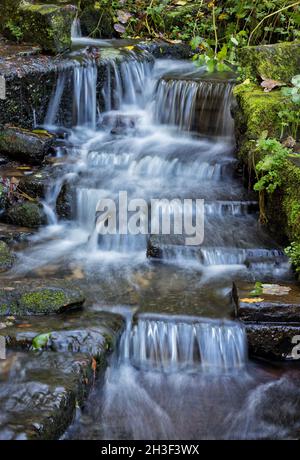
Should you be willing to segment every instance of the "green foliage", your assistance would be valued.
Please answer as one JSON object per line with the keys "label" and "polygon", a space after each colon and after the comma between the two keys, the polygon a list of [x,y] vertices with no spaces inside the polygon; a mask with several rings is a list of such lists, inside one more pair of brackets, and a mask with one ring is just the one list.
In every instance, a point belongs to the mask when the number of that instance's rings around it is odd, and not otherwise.
{"label": "green foliage", "polygon": [[6,23],[5,25],[8,30],[9,30],[11,34],[18,42],[21,41],[23,37],[23,33],[20,27],[11,19],[9,19]]}
{"label": "green foliage", "polygon": [[290,108],[282,110],[278,112],[278,117],[280,118],[281,128],[281,139],[284,134],[291,135],[296,140],[300,124],[300,75],[297,75],[292,78],[291,82],[291,86],[286,86],[280,89],[283,96],[287,98],[287,102],[289,102],[291,106]]}
{"label": "green foliage", "polygon": [[281,91],[283,95],[284,96],[290,98],[293,103],[299,105],[300,105],[300,75],[297,75],[292,78],[291,82],[292,86],[290,87],[287,86],[282,88]]}
{"label": "green foliage", "polygon": [[256,147],[258,152],[264,155],[263,159],[256,164],[256,172],[258,176],[258,180],[254,186],[254,190],[259,192],[266,191],[269,193],[273,193],[276,189],[282,185],[282,176],[281,172],[287,157],[290,153],[289,149],[285,148],[280,142],[272,138],[268,138],[266,139],[262,138],[258,140]]}
{"label": "green foliage", "polygon": [[262,282],[258,282],[260,281],[256,282],[254,288],[250,293],[251,297],[253,296],[254,297],[260,296],[264,293],[263,292]]}
{"label": "green foliage", "polygon": [[288,256],[292,264],[295,268],[297,273],[300,273],[300,243],[298,242],[291,242],[291,243],[285,250],[286,255]]}

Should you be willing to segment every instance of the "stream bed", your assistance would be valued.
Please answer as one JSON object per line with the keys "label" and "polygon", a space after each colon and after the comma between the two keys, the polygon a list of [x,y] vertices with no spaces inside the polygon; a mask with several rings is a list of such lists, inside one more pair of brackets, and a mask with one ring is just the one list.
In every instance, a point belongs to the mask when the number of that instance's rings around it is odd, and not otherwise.
{"label": "stream bed", "polygon": [[[258,224],[258,206],[255,195],[245,189],[235,156],[234,126],[231,114],[233,75],[208,75],[188,61],[153,58],[147,51],[135,53],[126,42],[124,54],[128,57],[118,65],[108,59],[107,74],[102,91],[103,111],[98,108],[97,69],[93,57],[89,56],[84,64],[75,66],[72,87],[72,128],[63,126],[59,118],[59,109],[65,94],[68,77],[63,72],[59,74],[44,124],[48,130],[67,132],[67,141],[55,149],[60,172],[49,188],[43,204],[49,223],[29,238],[29,244],[19,245],[18,262],[9,275],[11,280],[33,279],[74,278],[87,295],[87,314],[102,315],[109,311],[122,316],[126,324],[103,378],[96,382],[85,405],[62,438],[69,439],[265,439],[297,438],[300,427],[300,393],[298,368],[292,366],[249,361],[246,334],[243,324],[232,320],[232,282],[293,282],[290,266],[282,250]],[[117,200],[121,191],[127,193],[129,199],[204,199],[204,242],[198,246],[186,246],[181,235],[99,235],[95,223],[97,202],[105,198]],[[57,218],[55,203],[63,183],[69,183],[75,206],[74,217],[68,221]],[[161,257],[147,257],[154,249]],[[76,46],[87,46],[82,38]],[[42,319],[44,330],[47,330],[47,319]]]}

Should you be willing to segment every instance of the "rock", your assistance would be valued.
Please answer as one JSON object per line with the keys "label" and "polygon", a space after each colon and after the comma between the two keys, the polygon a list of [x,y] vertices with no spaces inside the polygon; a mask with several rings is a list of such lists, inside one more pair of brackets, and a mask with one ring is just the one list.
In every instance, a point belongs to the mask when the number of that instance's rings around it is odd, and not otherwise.
{"label": "rock", "polygon": [[1,335],[6,337],[7,347],[15,350],[36,348],[61,353],[65,352],[84,353],[91,355],[96,359],[100,359],[102,354],[114,348],[118,338],[124,326],[124,321],[121,316],[108,313],[90,313],[84,310],[79,310],[71,314],[66,312],[62,317],[50,316],[46,318],[41,323],[40,318],[30,318],[30,324],[24,329],[18,327],[26,322],[26,318],[18,318],[14,324],[2,330]]}
{"label": "rock", "polygon": [[240,63],[246,78],[252,78],[263,77],[268,79],[279,80],[288,83],[291,81],[292,77],[299,73],[300,63],[300,42],[293,42],[279,43],[270,45],[248,46],[240,49],[239,54]]}
{"label": "rock", "polygon": [[249,352],[251,356],[260,357],[276,360],[298,360],[300,356],[295,354],[294,358],[292,351],[298,342],[293,341],[296,336],[300,336],[300,324],[296,325],[263,323],[260,324],[250,323],[245,324],[249,348]]}
{"label": "rock", "polygon": [[[58,439],[66,430],[74,418],[77,405],[81,406],[93,382],[94,377],[90,358],[86,355],[65,353],[44,353],[40,354],[34,353],[8,354],[7,360],[0,364],[0,440],[41,439]],[[14,376],[13,382],[4,376]]]}
{"label": "rock", "polygon": [[54,54],[63,52],[71,47],[71,27],[77,11],[76,5],[35,4],[37,3],[9,0],[5,0],[2,17],[0,20],[0,31],[7,37],[11,39],[21,38],[26,42],[33,42],[41,46],[43,50]]}
{"label": "rock", "polygon": [[21,242],[26,241],[29,237],[33,235],[33,230],[25,227],[16,227],[12,225],[0,223],[0,241],[2,241],[8,244],[20,243]]}
{"label": "rock", "polygon": [[13,205],[7,209],[7,218],[10,223],[17,226],[35,228],[46,223],[46,218],[41,205],[37,203],[33,202],[26,202],[22,203],[18,203]]}
{"label": "rock", "polygon": [[48,286],[34,288],[26,287],[22,288],[22,287],[13,288],[8,291],[4,289],[0,289],[0,315],[8,316],[41,315],[57,314],[82,307],[85,299],[81,291],[73,286],[68,287]]}
{"label": "rock", "polygon": [[6,154],[10,158],[25,162],[33,165],[41,163],[47,155],[53,153],[53,144],[54,136],[46,132],[42,133],[39,133],[13,127],[5,127],[0,130],[0,151]]}
{"label": "rock", "polygon": [[188,44],[184,43],[173,44],[167,43],[163,41],[156,41],[152,42],[142,42],[137,45],[137,47],[143,50],[146,50],[152,54],[156,58],[184,59],[190,59],[192,55],[192,51],[190,46]]}
{"label": "rock", "polygon": [[57,198],[56,205],[56,212],[59,217],[66,220],[70,220],[74,217],[75,211],[75,205],[76,199],[74,190],[69,183],[65,182],[62,186],[61,190]]}
{"label": "rock", "polygon": [[[293,342],[293,338],[298,334],[300,338],[300,291],[298,286],[292,285],[290,291],[286,290],[287,293],[279,295],[280,289],[268,289],[264,292],[258,292],[258,295],[254,295],[254,286],[244,286],[239,289],[234,283],[232,292],[232,296],[235,307],[235,316],[245,324],[247,334],[249,349],[249,353],[253,356],[279,360],[294,359],[298,359],[292,356],[292,350],[298,342]],[[277,292],[278,294],[271,294],[267,292]],[[282,292],[286,291],[282,288]]]}
{"label": "rock", "polygon": [[152,236],[150,236],[147,242],[147,250],[146,255],[148,258],[161,259],[163,258],[163,251],[160,245],[159,239],[156,238]]}
{"label": "rock", "polygon": [[0,241],[0,272],[3,272],[9,270],[13,265],[15,258],[11,252],[8,246],[4,241]]}

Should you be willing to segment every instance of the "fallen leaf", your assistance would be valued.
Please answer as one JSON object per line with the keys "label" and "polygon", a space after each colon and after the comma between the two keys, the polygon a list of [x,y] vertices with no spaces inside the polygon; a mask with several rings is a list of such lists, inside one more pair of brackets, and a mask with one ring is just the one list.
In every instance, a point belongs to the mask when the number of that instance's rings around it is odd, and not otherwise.
{"label": "fallen leaf", "polygon": [[133,50],[134,48],[134,46],[133,45],[129,45],[124,48],[128,50]]}
{"label": "fallen leaf", "polygon": [[125,11],[120,10],[117,12],[117,16],[118,20],[123,24],[126,24],[128,21],[132,16],[129,12],[125,12]]}
{"label": "fallen leaf", "polygon": [[27,328],[31,327],[31,324],[27,323],[23,323],[25,324],[18,324],[17,327],[20,328]]}
{"label": "fallen leaf", "polygon": [[259,297],[255,298],[245,298],[241,299],[240,298],[241,302],[246,303],[255,303],[264,301],[264,299]]}
{"label": "fallen leaf", "polygon": [[117,23],[115,24],[114,25],[114,29],[118,32],[122,34],[125,33],[126,30],[124,26],[118,23]]}
{"label": "fallen leaf", "polygon": [[288,136],[282,143],[282,145],[288,148],[292,148],[296,145],[296,141],[292,136]]}
{"label": "fallen leaf", "polygon": [[288,294],[291,290],[291,288],[287,286],[283,286],[276,284],[262,284],[261,287],[262,285],[263,294],[274,295],[288,295]]}
{"label": "fallen leaf", "polygon": [[261,86],[264,88],[264,92],[269,92],[273,90],[274,88],[283,86],[286,85],[282,82],[275,80],[266,78],[262,76],[261,78],[262,78]]}

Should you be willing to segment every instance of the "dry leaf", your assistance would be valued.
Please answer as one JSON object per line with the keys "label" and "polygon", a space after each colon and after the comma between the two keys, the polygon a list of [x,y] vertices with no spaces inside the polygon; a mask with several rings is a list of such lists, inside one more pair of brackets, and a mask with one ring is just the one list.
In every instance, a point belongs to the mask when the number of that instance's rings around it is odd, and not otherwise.
{"label": "dry leaf", "polygon": [[288,295],[289,291],[290,293],[291,288],[287,286],[283,286],[276,284],[262,284],[261,287],[262,285],[263,294],[274,295]]}
{"label": "dry leaf", "polygon": [[20,328],[27,328],[31,327],[31,324],[27,323],[23,323],[25,324],[18,324],[17,327]]}
{"label": "dry leaf", "polygon": [[259,297],[255,298],[245,298],[241,299],[240,298],[241,302],[248,303],[255,303],[264,301],[264,299]]}
{"label": "dry leaf", "polygon": [[264,88],[264,92],[269,92],[273,90],[273,89],[277,87],[284,86],[285,84],[279,81],[271,79],[266,78],[262,76],[261,78],[262,78],[261,86]]}

